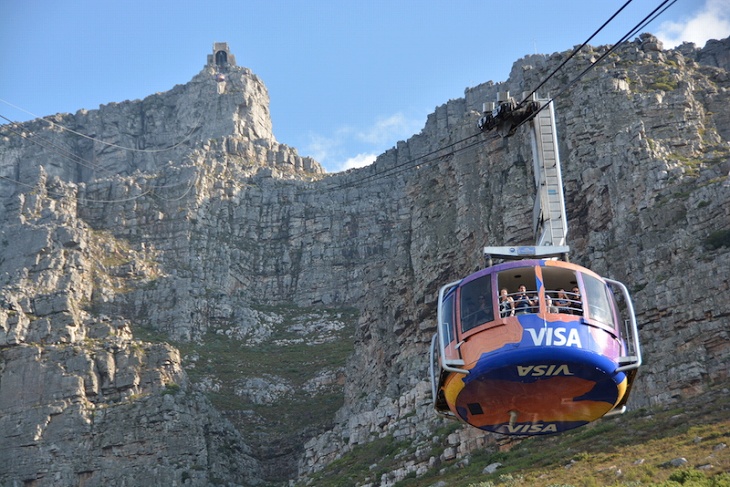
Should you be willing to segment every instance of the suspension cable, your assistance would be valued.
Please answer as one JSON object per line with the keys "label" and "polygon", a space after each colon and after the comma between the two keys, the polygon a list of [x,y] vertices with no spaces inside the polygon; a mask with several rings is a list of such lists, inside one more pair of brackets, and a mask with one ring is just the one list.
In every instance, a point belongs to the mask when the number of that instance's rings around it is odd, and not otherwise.
{"label": "suspension cable", "polygon": [[[156,153],[168,151],[177,148],[191,138],[193,134],[201,128],[202,115],[201,111],[194,127],[178,142],[170,146],[158,149],[140,149],[131,147],[127,147],[104,141],[96,137],[93,137],[74,130],[56,122],[47,119],[15,105],[1,98],[0,101],[8,105],[31,115],[51,125],[51,127],[57,127],[63,130],[100,144],[128,151],[150,153]],[[1,118],[13,122],[5,117]]]}
{"label": "suspension cable", "polygon": [[482,135],[481,131],[473,134],[433,150],[423,155],[412,158],[381,171],[366,175],[354,181],[333,185],[325,189],[345,189],[359,186],[365,183],[393,176],[419,166],[426,165],[449,156],[466,149],[484,142],[486,140],[479,140],[464,147],[455,149],[448,153],[437,156],[432,159],[426,159],[444,150],[453,148],[459,144],[466,142]]}
{"label": "suspension cable", "polygon": [[584,76],[606,57],[613,52],[629,38],[645,27],[675,3],[678,0],[664,0],[656,8],[630,30],[615,44],[604,53],[595,61],[586,68],[565,86],[559,90],[555,96],[551,98],[551,101],[560,96]]}
{"label": "suspension cable", "polygon": [[634,0],[628,0],[588,38],[578,47],[574,49],[572,53],[557,67],[541,82],[518,104],[517,108],[521,107],[524,103],[555,75],[569,61],[598,34],[625,8]]}
{"label": "suspension cable", "polygon": [[[62,157],[69,159],[78,164],[94,171],[99,170],[106,171],[110,174],[115,174],[105,169],[100,165],[87,160],[69,151],[65,148],[56,144],[53,142],[42,137],[37,137],[40,141],[14,129],[10,125],[5,125],[4,128],[16,135],[32,143],[54,152]],[[9,121],[12,125],[17,123],[0,114],[0,118]],[[31,135],[34,135],[31,131]]]}
{"label": "suspension cable", "polygon": [[[593,69],[605,58],[616,50],[629,38],[645,27],[674,4],[678,0],[663,0],[659,5],[646,16],[597,59],[588,66],[580,73],[559,90],[557,94],[552,97],[529,117],[526,118],[516,125],[515,129],[530,121],[541,111],[557,98],[561,96],[584,76]],[[536,93],[534,89],[532,93]]]}

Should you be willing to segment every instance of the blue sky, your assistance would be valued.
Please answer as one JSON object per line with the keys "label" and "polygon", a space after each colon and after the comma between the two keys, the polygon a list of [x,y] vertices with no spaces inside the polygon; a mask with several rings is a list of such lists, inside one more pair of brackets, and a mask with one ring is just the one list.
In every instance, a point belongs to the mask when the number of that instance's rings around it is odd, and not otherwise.
{"label": "blue sky", "polygon": [[[450,99],[462,97],[465,88],[489,81],[506,81],[513,62],[527,54],[562,52],[581,44],[621,6],[626,0],[513,0],[508,2],[483,0],[218,0],[213,2],[182,0],[0,0],[0,115],[18,122],[55,113],[97,108],[101,104],[142,98],[187,82],[203,68],[214,42],[227,42],[239,65],[248,67],[263,80],[269,91],[274,132],[278,141],[297,148],[300,154],[315,157],[330,173],[371,162],[375,156],[421,130],[429,113]],[[702,47],[707,39],[730,37],[730,0],[679,0],[644,30],[658,36],[669,48],[688,40]],[[661,0],[634,0],[591,44],[614,44],[659,4]]]}

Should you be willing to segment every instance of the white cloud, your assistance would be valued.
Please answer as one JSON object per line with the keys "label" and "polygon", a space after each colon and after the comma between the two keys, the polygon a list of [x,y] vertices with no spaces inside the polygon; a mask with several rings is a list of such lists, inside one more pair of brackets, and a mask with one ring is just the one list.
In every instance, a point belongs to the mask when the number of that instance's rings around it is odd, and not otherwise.
{"label": "white cloud", "polygon": [[340,143],[337,139],[325,137],[317,134],[309,134],[310,141],[305,149],[306,153],[321,163],[324,163],[332,154],[332,153],[337,151],[338,146]]}
{"label": "white cloud", "polygon": [[348,158],[341,166],[340,171],[345,171],[349,169],[364,167],[371,164],[376,160],[377,154],[360,153],[353,157]]}
{"label": "white cloud", "polygon": [[414,134],[420,127],[418,121],[406,118],[402,113],[397,113],[386,118],[380,118],[370,127],[357,133],[357,137],[363,141],[375,145],[382,145],[386,143],[394,144],[398,140],[402,139]]}
{"label": "white cloud", "polygon": [[370,126],[360,127],[344,126],[335,130],[331,136],[324,136],[317,134],[309,134],[310,141],[305,148],[305,152],[319,162],[330,172],[337,172],[369,165],[374,162],[377,156],[391,147],[395,146],[398,141],[407,139],[420,130],[423,121],[408,118],[400,112],[390,116],[378,118]]}
{"label": "white cloud", "polygon": [[685,42],[692,42],[702,48],[709,39],[723,39],[730,36],[730,0],[706,0],[704,6],[694,12],[692,17],[687,18],[680,22],[664,22],[659,26],[659,30],[656,35],[662,42],[665,48],[673,48]]}

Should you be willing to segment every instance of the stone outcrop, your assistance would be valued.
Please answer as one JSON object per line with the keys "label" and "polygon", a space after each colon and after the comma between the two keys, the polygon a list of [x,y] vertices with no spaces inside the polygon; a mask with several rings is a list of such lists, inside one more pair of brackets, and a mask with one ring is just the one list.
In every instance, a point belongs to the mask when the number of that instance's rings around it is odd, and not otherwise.
{"label": "stone outcrop", "polygon": [[[531,243],[533,182],[529,135],[521,131],[507,139],[477,132],[481,106],[505,89],[517,94],[539,84],[569,53],[518,59],[507,82],[481,84],[434,110],[420,133],[386,151],[369,167],[327,176],[317,162],[274,140],[264,84],[247,69],[230,65],[223,81],[209,64],[188,83],[147,98],[0,128],[0,306],[0,442],[6,446],[0,461],[0,484],[55,485],[136,484],[142,477],[164,485],[252,485],[311,476],[355,448],[386,439],[408,442],[413,452],[393,470],[361,483],[384,486],[462,458],[474,449],[497,448],[500,439],[465,427],[434,434],[445,425],[431,413],[427,348],[434,330],[438,287],[482,266],[482,246]],[[721,40],[700,50],[689,44],[666,52],[654,37],[646,35],[619,48],[566,92],[569,82],[609,48],[586,48],[542,88],[555,99],[573,261],[630,285],[640,323],[645,360],[629,406],[652,407],[710,393],[726,384],[730,351],[728,289],[730,249],[730,122],[726,113],[730,84]]]}
{"label": "stone outcrop", "polygon": [[131,283],[148,283],[160,270],[148,257],[114,238],[109,232],[94,230],[76,216],[76,186],[47,176],[42,169],[35,191],[16,195],[6,206],[2,233],[0,332],[0,428],[5,455],[0,463],[0,483],[32,485],[108,485],[112,483],[174,485],[189,479],[192,485],[207,485],[216,477],[241,485],[253,485],[260,481],[258,464],[240,434],[216,412],[202,395],[193,391],[183,370],[178,351],[168,345],[141,342],[132,338],[131,323],[122,317],[95,313],[92,303],[109,299]]}

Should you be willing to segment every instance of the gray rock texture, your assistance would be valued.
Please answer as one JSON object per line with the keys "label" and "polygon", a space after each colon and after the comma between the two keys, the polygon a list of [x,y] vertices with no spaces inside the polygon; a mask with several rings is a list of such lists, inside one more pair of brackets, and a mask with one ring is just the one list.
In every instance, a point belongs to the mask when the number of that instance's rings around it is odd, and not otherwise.
{"label": "gray rock texture", "polygon": [[[431,413],[427,349],[434,331],[437,288],[482,266],[482,246],[532,243],[533,182],[529,133],[519,131],[508,140],[476,129],[482,105],[504,89],[518,94],[540,83],[569,53],[520,58],[505,83],[487,82],[436,108],[420,133],[384,152],[370,167],[328,175],[317,162],[274,140],[265,85],[248,70],[233,65],[222,83],[208,65],[188,83],[146,98],[0,127],[0,485],[248,485],[306,479],[356,447],[386,438],[410,442],[412,452],[396,469],[362,482],[387,486],[479,449],[497,448],[500,438],[467,427],[438,436],[442,422]],[[645,357],[629,406],[651,408],[714,393],[727,382],[730,357],[730,184],[728,40],[664,51],[654,36],[644,35],[616,50],[568,90],[569,82],[609,48],[588,46],[540,90],[555,99],[573,261],[628,284],[635,300]]]}

